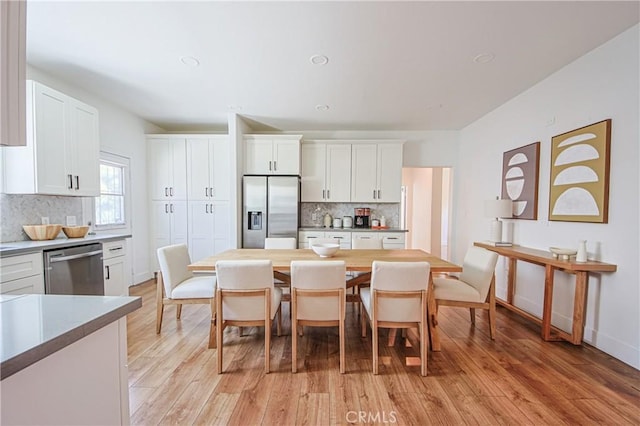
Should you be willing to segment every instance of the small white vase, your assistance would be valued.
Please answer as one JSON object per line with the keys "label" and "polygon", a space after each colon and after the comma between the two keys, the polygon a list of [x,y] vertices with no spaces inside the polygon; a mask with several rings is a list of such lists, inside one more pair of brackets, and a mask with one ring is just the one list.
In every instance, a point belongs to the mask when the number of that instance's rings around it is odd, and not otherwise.
{"label": "small white vase", "polygon": [[579,263],[587,262],[587,255],[586,240],[581,240],[579,244],[578,250],[576,256],[576,262],[581,262]]}

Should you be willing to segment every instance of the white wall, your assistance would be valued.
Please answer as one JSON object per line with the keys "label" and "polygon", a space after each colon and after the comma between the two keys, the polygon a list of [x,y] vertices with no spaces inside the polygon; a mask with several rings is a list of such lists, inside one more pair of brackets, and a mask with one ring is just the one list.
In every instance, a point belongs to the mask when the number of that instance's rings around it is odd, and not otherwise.
{"label": "white wall", "polygon": [[[585,341],[635,367],[640,368],[639,213],[639,102],[639,25],[636,26],[575,61],[461,131],[459,165],[455,175],[457,204],[454,231],[456,242],[454,260],[460,261],[465,251],[474,241],[487,239],[490,225],[482,213],[483,201],[499,195],[503,152],[537,141],[541,143],[538,221],[515,220],[514,243],[546,250],[550,246],[577,248],[579,240],[586,239],[590,256],[602,261],[619,265],[616,273],[590,274],[585,335]],[[548,222],[550,142],[553,136],[608,118],[612,119],[609,224]],[[544,268],[520,262],[518,267],[516,304],[537,314],[541,314],[544,277]],[[571,319],[573,277],[563,273],[556,273],[552,323],[566,330]],[[502,263],[497,292],[504,297],[505,284],[504,267]]]}
{"label": "white wall", "polygon": [[97,108],[99,112],[100,144],[101,150],[128,157],[131,161],[131,194],[132,206],[131,210],[133,214],[130,231],[132,237],[129,243],[129,251],[132,255],[132,283],[138,283],[152,277],[149,264],[148,202],[146,180],[146,154],[145,133],[160,133],[165,131],[94,94],[51,76],[34,67],[27,67],[27,79],[33,79]]}

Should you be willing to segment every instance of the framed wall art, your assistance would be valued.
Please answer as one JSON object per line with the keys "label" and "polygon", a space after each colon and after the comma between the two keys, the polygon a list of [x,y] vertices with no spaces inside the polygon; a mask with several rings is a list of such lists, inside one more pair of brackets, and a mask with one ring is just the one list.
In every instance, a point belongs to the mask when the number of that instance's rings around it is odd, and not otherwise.
{"label": "framed wall art", "polygon": [[560,221],[608,223],[608,217],[611,119],[608,119],[553,137],[551,151],[549,220]]}
{"label": "framed wall art", "polygon": [[538,201],[539,161],[540,142],[536,142],[531,144],[505,152],[503,156],[502,185],[502,199],[511,199],[513,202],[513,218],[535,220],[537,219]]}

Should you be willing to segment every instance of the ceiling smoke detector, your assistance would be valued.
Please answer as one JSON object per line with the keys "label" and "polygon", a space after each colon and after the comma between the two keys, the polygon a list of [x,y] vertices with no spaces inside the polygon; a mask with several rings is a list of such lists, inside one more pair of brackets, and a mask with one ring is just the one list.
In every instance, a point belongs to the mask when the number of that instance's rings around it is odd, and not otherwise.
{"label": "ceiling smoke detector", "polygon": [[192,67],[197,67],[200,65],[200,61],[196,58],[192,56],[184,56],[180,58],[180,60],[184,65]]}
{"label": "ceiling smoke detector", "polygon": [[315,109],[319,111],[325,111],[329,110],[329,106],[325,104],[319,104],[315,106]]}
{"label": "ceiling smoke detector", "polygon": [[315,65],[326,65],[328,62],[328,57],[324,55],[314,55],[310,57],[310,62]]}
{"label": "ceiling smoke detector", "polygon": [[491,53],[481,53],[474,57],[473,60],[476,63],[482,64],[492,62],[495,58],[495,54]]}

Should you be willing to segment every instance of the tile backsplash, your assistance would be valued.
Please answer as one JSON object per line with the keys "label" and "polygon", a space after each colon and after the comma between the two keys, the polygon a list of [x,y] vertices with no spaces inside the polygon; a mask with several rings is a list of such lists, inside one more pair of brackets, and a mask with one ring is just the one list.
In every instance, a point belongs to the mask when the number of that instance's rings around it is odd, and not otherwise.
{"label": "tile backsplash", "polygon": [[[22,229],[23,225],[41,224],[41,217],[49,217],[50,224],[66,224],[66,216],[76,216],[76,222],[81,225],[82,219],[82,197],[76,197],[33,195],[18,195],[0,194],[0,242],[6,242],[30,240]],[[64,237],[63,233],[59,234]]]}
{"label": "tile backsplash", "polygon": [[371,217],[378,219],[382,216],[385,216],[386,222],[386,226],[397,229],[400,225],[400,203],[382,203],[378,204],[358,203],[301,203],[301,227],[313,227],[312,215],[317,206],[320,206],[320,213],[323,217],[327,212],[333,217],[341,218],[344,216],[354,216],[354,208],[367,207],[371,209]]}

